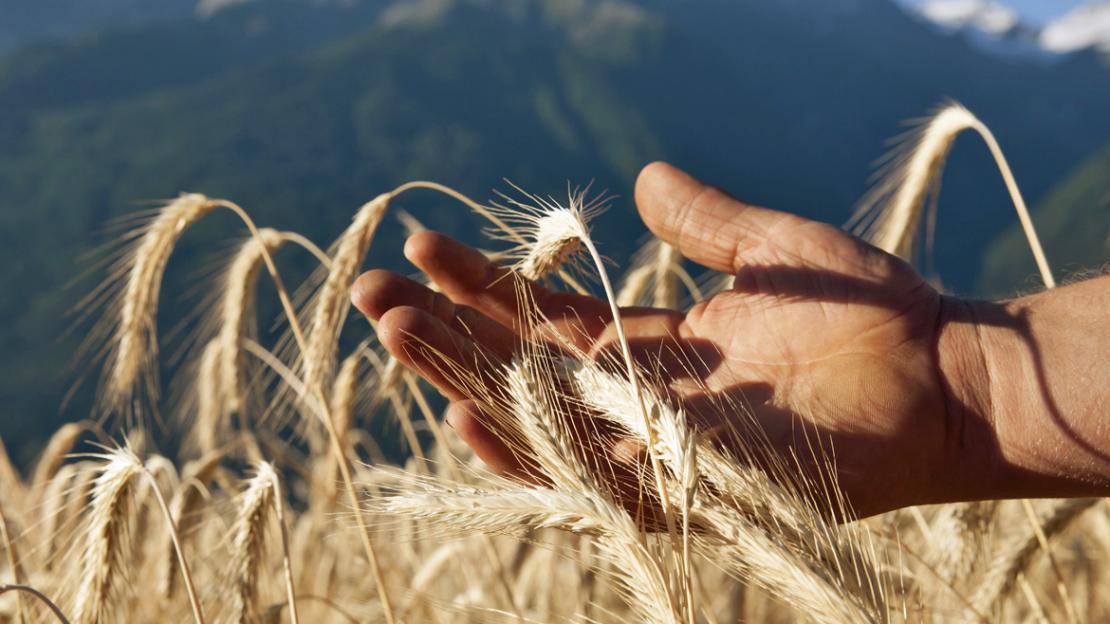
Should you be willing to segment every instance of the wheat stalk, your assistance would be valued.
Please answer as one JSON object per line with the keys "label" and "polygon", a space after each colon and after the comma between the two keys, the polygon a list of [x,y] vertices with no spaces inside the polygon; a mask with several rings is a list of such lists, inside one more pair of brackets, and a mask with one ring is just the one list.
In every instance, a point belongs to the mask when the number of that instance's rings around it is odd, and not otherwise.
{"label": "wheat stalk", "polygon": [[88,511],[88,523],[85,533],[82,553],[81,574],[76,596],[73,619],[78,624],[91,624],[112,620],[112,595],[118,591],[130,558],[131,547],[129,527],[132,518],[135,493],[135,479],[144,471],[141,462],[129,449],[121,448],[96,456],[105,462],[99,469],[93,488],[92,501]]}
{"label": "wheat stalk", "polygon": [[917,128],[907,134],[887,158],[886,168],[880,180],[864,199],[849,225],[867,241],[884,250],[904,258],[911,256],[927,198],[936,201],[945,161],[957,136],[965,130],[974,130],[986,144],[1002,176],[1046,287],[1053,288],[1055,283],[1027,208],[1008,163],[995,137],[986,125],[960,104],[953,102],[941,108]]}
{"label": "wheat stalk", "polygon": [[54,601],[38,590],[30,586],[13,584],[0,584],[0,596],[12,590],[18,594],[26,593],[34,597],[49,608],[53,614],[61,624],[69,624],[69,621],[63,612]]}
{"label": "wheat stalk", "polygon": [[171,512],[160,489],[154,473],[149,467],[149,461],[147,466],[142,467],[142,473],[147,479],[152,492],[166,521],[167,532],[170,537],[189,599],[195,622],[199,624],[204,624],[203,612],[195,589],[192,575],[182,548],[177,528],[177,522]]}
{"label": "wheat stalk", "polygon": [[[191,528],[196,525],[198,509],[203,501],[202,490],[218,468],[224,456],[223,451],[212,451],[201,457],[186,464],[182,472],[181,483],[170,502],[171,516],[176,521],[176,534],[183,538],[189,535]],[[166,553],[160,590],[162,596],[171,597],[175,590],[177,575],[180,566],[176,565],[178,545],[173,542],[174,533],[167,532],[165,542],[159,551]]]}
{"label": "wheat stalk", "polygon": [[586,202],[587,189],[569,192],[568,206],[564,207],[551,198],[543,199],[518,189],[526,198],[522,202],[503,195],[509,206],[495,205],[496,211],[525,232],[529,241],[515,252],[520,258],[515,266],[527,279],[539,279],[567,263],[575,265],[580,249],[590,258],[599,277],[609,306],[627,374],[640,406],[639,413],[648,437],[648,456],[667,528],[673,542],[677,542],[677,530],[667,485],[656,449],[655,433],[640,385],[639,375],[632,357],[621,314],[604,262],[590,236],[588,221],[608,208],[609,197],[602,194]]}

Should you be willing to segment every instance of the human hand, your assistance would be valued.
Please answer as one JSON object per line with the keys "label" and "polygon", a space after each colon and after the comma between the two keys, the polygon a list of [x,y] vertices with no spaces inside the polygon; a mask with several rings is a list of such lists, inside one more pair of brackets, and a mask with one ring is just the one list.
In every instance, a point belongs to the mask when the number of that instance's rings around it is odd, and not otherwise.
{"label": "human hand", "polygon": [[[963,321],[960,301],[943,297],[907,264],[831,226],[787,214],[745,204],[665,164],[646,166],[636,184],[636,204],[648,228],[697,264],[736,276],[734,287],[694,306],[689,312],[635,307],[623,311],[626,332],[636,358],[649,362],[664,354],[670,389],[701,427],[727,426],[743,415],[720,410],[722,404],[749,406],[775,452],[802,463],[827,461],[814,455],[816,445],[835,458],[836,479],[855,515],[864,516],[907,505],[974,498],[991,470],[991,434],[974,397],[954,375],[975,353],[974,331]],[[355,306],[378,323],[379,339],[392,355],[433,383],[452,401],[446,420],[495,471],[520,472],[519,460],[479,416],[470,391],[445,372],[444,357],[455,367],[474,368],[480,362],[508,362],[517,348],[520,313],[513,279],[501,279],[505,271],[476,251],[442,235],[425,231],[408,239],[405,255],[439,286],[443,294],[387,271],[370,271],[357,281],[352,296]],[[595,354],[613,348],[615,334],[607,301],[530,285],[532,299],[555,331],[583,351]],[[626,458],[629,452],[614,441],[613,456]]]}

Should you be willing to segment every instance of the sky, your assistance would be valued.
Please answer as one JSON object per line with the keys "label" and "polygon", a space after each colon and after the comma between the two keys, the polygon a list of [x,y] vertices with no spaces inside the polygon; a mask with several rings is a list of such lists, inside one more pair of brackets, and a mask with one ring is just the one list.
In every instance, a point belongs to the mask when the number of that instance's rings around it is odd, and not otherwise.
{"label": "sky", "polygon": [[[1084,3],[1084,0],[998,0],[1000,4],[1010,7],[1018,11],[1028,23],[1042,26],[1053,19],[1062,15]],[[916,5],[921,4],[924,0],[902,0],[905,4]]]}

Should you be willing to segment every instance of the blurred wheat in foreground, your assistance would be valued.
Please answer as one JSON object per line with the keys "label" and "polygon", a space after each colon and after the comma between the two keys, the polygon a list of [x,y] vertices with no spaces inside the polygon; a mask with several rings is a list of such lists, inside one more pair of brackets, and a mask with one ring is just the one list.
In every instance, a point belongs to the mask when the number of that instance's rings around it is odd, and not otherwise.
{"label": "blurred wheat in foreground", "polygon": [[[646,368],[632,363],[616,304],[679,307],[727,285],[728,276],[692,279],[673,247],[649,240],[616,290],[591,237],[590,219],[608,203],[575,190],[565,203],[526,194],[486,208],[437,183],[412,182],[367,202],[327,253],[296,234],[257,228],[242,207],[193,193],[169,202],[129,235],[105,285],[92,296],[104,313],[86,353],[102,361],[101,408],[130,424],[121,442],[89,452],[77,445],[95,426],[71,423],[57,432],[26,479],[0,450],[0,620],[7,622],[706,622],[1110,622],[1107,508],[1096,500],[982,502],[905,510],[840,526],[819,512],[815,494],[786,461],[769,456],[757,431],[734,431],[747,444],[735,458],[692,426]],[[600,281],[616,318],[621,351],[613,361],[595,361],[569,347],[557,355],[539,339],[542,318],[521,288],[523,341],[516,360],[479,380],[460,370],[446,371],[471,389],[510,447],[527,455],[530,480],[509,480],[492,474],[442,427],[422,383],[368,343],[340,354],[351,286],[395,196],[418,189],[444,192],[491,222],[493,237],[513,244],[506,254],[525,277],[556,279],[583,291],[574,274]],[[179,465],[155,453],[146,411],[158,406],[157,305],[164,269],[183,230],[219,207],[237,213],[252,234],[228,260],[206,322],[200,323],[174,409],[184,427]],[[956,134],[972,128],[989,143],[1011,194],[1048,287],[1054,284],[1016,184],[992,134],[967,109],[951,103],[908,136],[856,218],[860,235],[891,252],[908,258]],[[255,330],[254,284],[265,274],[277,288],[289,334],[275,346],[261,345]],[[649,461],[633,481],[589,451],[597,439],[614,431],[643,443]],[[321,267],[292,297],[273,259],[287,241],[310,251]],[[409,458],[404,465],[387,465],[365,425],[370,413],[397,421]],[[580,412],[601,426],[583,427]],[[826,509],[837,495],[822,490]]]}

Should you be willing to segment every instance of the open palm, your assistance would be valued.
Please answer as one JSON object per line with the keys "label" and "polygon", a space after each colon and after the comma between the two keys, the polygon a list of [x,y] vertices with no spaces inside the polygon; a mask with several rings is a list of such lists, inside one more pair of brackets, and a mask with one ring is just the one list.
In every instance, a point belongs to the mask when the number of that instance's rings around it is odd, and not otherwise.
{"label": "open palm", "polygon": [[[745,204],[660,162],[646,167],[637,182],[636,201],[644,222],[661,239],[677,247],[686,257],[710,269],[735,275],[734,287],[694,306],[688,313],[650,308],[624,309],[626,331],[635,356],[662,375],[698,425],[708,429],[753,415],[776,451],[805,469],[834,456],[838,481],[855,513],[862,516],[952,495],[953,488],[942,484],[966,435],[957,404],[946,386],[938,347],[952,302],[944,298],[903,262],[828,225]],[[440,234],[425,232],[410,238],[405,254],[439,286],[443,295],[389,271],[372,271],[359,278],[352,298],[359,309],[377,321],[380,340],[395,357],[434,383],[453,401],[447,420],[492,468],[509,473],[520,469],[513,453],[484,424],[468,391],[444,373],[443,357],[459,367],[472,368],[509,361],[520,342],[516,332],[520,316],[513,281],[501,278],[505,271],[476,251]],[[615,349],[615,334],[607,302],[531,284],[532,297],[557,334],[589,353]],[[614,456],[628,456],[628,449],[613,448]]]}

